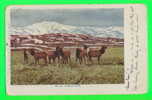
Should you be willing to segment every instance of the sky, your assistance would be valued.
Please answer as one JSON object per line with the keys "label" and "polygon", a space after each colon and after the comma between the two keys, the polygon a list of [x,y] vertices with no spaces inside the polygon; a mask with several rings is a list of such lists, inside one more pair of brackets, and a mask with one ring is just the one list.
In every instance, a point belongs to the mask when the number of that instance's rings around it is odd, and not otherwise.
{"label": "sky", "polygon": [[40,9],[42,10],[34,9],[12,9],[11,12],[11,25],[14,26],[20,27],[25,26],[31,25],[32,24],[41,22],[45,21],[56,22],[62,24],[76,26],[90,26],[97,27],[114,26],[123,26],[124,24],[123,8],[119,8],[105,9],[101,8],[93,9],[86,9],[82,8],[84,9]]}

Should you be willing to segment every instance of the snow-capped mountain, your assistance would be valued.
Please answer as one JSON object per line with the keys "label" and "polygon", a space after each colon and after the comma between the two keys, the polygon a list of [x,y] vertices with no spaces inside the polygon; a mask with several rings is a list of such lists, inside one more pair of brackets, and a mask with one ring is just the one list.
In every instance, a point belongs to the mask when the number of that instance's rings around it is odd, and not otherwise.
{"label": "snow-capped mountain", "polygon": [[36,35],[44,34],[59,33],[64,33],[81,34],[87,34],[92,35],[98,37],[110,37],[119,38],[123,38],[124,34],[123,33],[123,27],[111,27],[113,26],[107,27],[98,27],[82,26],[74,26],[66,25],[55,22],[51,22],[43,21],[45,22],[36,23],[28,26],[22,27],[18,27],[10,26],[9,31],[10,34],[12,35],[16,34],[18,35],[25,34],[23,35],[27,34],[31,34]]}

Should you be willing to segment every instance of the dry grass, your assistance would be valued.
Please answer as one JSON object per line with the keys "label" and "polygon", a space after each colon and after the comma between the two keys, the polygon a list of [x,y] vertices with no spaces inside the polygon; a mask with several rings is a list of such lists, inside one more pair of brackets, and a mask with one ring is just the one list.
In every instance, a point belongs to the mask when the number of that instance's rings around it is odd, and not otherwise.
{"label": "dry grass", "polygon": [[[94,62],[92,65],[89,61],[89,64],[82,64],[76,63],[74,58],[72,58],[72,61],[68,64],[64,65],[58,64],[50,64],[46,66],[40,65],[34,65],[34,61],[32,57],[30,57],[30,62],[27,64],[26,65],[23,61],[23,57],[22,52],[16,51],[18,52],[13,52],[12,60],[11,79],[11,84],[21,85],[40,84],[119,84],[124,82],[124,75],[123,56],[123,49],[122,47],[118,47],[116,48],[108,48],[108,49],[104,55],[102,56],[101,63],[99,64],[97,64],[97,62],[94,58]],[[40,62],[43,63],[43,61]]]}

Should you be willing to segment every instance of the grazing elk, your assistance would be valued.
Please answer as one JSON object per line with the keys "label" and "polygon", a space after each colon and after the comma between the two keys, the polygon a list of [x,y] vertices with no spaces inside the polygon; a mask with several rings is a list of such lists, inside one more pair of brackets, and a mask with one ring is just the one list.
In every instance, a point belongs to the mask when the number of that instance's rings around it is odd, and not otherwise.
{"label": "grazing elk", "polygon": [[78,60],[80,64],[84,62],[85,63],[87,63],[87,57],[88,57],[87,53],[87,49],[88,47],[86,45],[82,48],[84,49],[78,48],[76,50],[76,63]]}
{"label": "grazing elk", "polygon": [[100,58],[102,55],[103,54],[104,54],[107,48],[106,46],[102,46],[100,50],[89,50],[88,54],[89,60],[90,61],[92,62],[92,57],[97,57],[98,61],[99,64],[100,62]]}
{"label": "grazing elk", "polygon": [[35,64],[37,64],[38,63],[39,65],[39,60],[42,59],[44,60],[46,65],[47,65],[47,53],[43,51],[41,51],[34,49],[30,49],[30,51],[29,51],[32,56],[33,56],[35,60]]}

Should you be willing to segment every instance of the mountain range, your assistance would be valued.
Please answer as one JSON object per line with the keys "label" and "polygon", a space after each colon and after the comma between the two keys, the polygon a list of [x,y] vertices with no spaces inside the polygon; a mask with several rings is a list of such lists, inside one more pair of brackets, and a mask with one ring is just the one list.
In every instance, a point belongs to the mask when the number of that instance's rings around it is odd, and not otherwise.
{"label": "mountain range", "polygon": [[65,33],[76,34],[87,34],[97,37],[108,37],[119,38],[123,38],[124,36],[123,27],[117,26],[102,27],[98,27],[82,26],[76,26],[66,25],[55,22],[44,21],[42,22],[41,22],[30,25],[22,27],[13,26],[9,26],[9,34],[14,35],[24,35],[22,34],[27,35],[25,34],[30,35],[28,34],[37,35],[45,34],[58,33],[63,33],[67,34]]}

